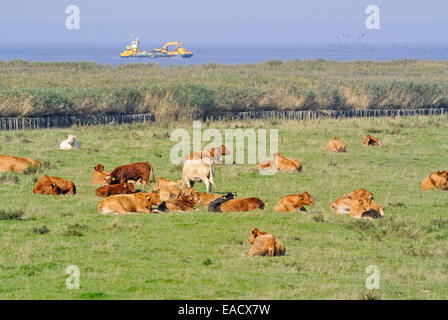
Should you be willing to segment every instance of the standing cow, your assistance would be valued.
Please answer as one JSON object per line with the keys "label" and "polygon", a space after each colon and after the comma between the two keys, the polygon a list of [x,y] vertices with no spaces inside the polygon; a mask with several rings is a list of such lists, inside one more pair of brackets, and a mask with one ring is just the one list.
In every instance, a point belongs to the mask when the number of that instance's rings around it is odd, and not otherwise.
{"label": "standing cow", "polygon": [[144,190],[146,185],[148,185],[149,190],[151,181],[150,176],[152,170],[152,182],[156,181],[155,180],[154,175],[154,169],[150,162],[138,162],[140,163],[127,164],[116,168],[106,177],[106,181],[109,185],[112,184],[123,184],[131,180],[138,181],[136,180],[142,179],[142,190]]}
{"label": "standing cow", "polygon": [[211,184],[216,188],[214,181],[214,162],[209,158],[202,158],[204,159],[190,160],[186,160],[183,167],[182,184],[190,188],[194,185],[195,182],[200,181],[204,182],[206,185],[206,191],[211,193]]}

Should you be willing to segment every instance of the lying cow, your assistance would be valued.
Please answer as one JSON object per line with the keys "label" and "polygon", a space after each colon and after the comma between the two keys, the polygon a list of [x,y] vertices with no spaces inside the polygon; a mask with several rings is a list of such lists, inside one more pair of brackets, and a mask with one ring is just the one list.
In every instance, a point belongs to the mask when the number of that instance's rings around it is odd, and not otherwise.
{"label": "lying cow", "polygon": [[258,169],[258,170],[281,171],[291,172],[296,171],[302,171],[302,164],[298,161],[294,159],[287,157],[277,153],[274,153],[274,160],[266,160],[262,162],[258,165],[251,168],[251,170]]}
{"label": "lying cow", "polygon": [[61,150],[65,150],[80,149],[81,145],[74,135],[68,135],[68,138],[60,143],[60,148]]}
{"label": "lying cow", "polygon": [[144,190],[146,185],[148,185],[149,190],[151,181],[150,176],[152,170],[152,181],[155,181],[154,176],[154,169],[150,162],[138,162],[140,163],[127,164],[116,168],[106,177],[106,181],[109,185],[112,184],[122,184],[128,182],[128,180],[132,180],[136,181],[142,178],[142,190]]}
{"label": "lying cow", "polygon": [[179,182],[159,177],[154,187],[154,191],[159,191],[161,200],[164,201],[180,197],[183,193],[183,191],[181,187]]}
{"label": "lying cow", "polygon": [[381,143],[379,138],[375,138],[367,134],[364,138],[363,141],[363,146],[381,146]]}
{"label": "lying cow", "polygon": [[33,166],[41,168],[43,164],[39,161],[34,159],[18,157],[6,155],[0,155],[0,172],[23,172],[27,170],[28,168]]}
{"label": "lying cow", "polygon": [[303,207],[306,205],[313,205],[314,203],[313,199],[311,197],[308,193],[308,192],[301,193],[303,194],[288,195],[283,198],[279,201],[277,203],[275,206],[274,210],[280,212],[306,211],[307,210]]}
{"label": "lying cow", "polygon": [[285,248],[281,241],[272,234],[260,231],[256,228],[252,230],[250,237],[248,240],[248,242],[253,245],[248,253],[248,256],[280,256],[285,254]]}
{"label": "lying cow", "polygon": [[130,194],[135,192],[134,185],[133,183],[123,183],[125,184],[108,185],[100,187],[95,190],[95,195],[99,196],[100,197],[107,197],[112,195],[125,194]]}
{"label": "lying cow", "polygon": [[351,193],[347,193],[341,196],[333,202],[331,204],[331,210],[336,213],[341,214],[350,214],[350,217],[355,218],[367,217],[368,218],[377,218],[385,216],[383,208],[374,202],[373,198],[373,194],[369,191],[365,189],[360,189],[356,191]]}
{"label": "lying cow", "polygon": [[195,194],[188,196],[183,196],[179,198],[174,199],[170,199],[162,202],[161,203],[157,208],[157,212],[178,211],[192,211],[196,209],[194,207],[199,200],[199,199]]}
{"label": "lying cow", "polygon": [[221,147],[217,147],[200,151],[193,152],[183,158],[182,161],[184,162],[187,160],[203,159],[208,157],[208,158],[212,159],[213,163],[216,164],[222,164],[221,160],[220,160],[222,156],[230,154],[230,151],[223,145],[219,146]]}
{"label": "lying cow", "polygon": [[95,170],[92,176],[91,183],[92,186],[101,185],[105,185],[107,184],[106,179],[107,176],[110,175],[111,171],[104,171],[104,166],[101,164],[99,164],[95,166],[94,169]]}
{"label": "lying cow", "polygon": [[123,194],[111,196],[101,201],[98,205],[98,209],[101,214],[116,214],[139,213],[150,213],[152,205],[158,205],[161,203],[160,198],[157,192],[153,191],[148,193]]}
{"label": "lying cow", "polygon": [[76,194],[76,188],[72,181],[62,178],[56,177],[52,177],[45,175],[39,179],[36,183],[35,187],[31,193],[37,194],[50,195],[56,195],[67,194],[71,195]]}
{"label": "lying cow", "polygon": [[334,138],[330,140],[326,147],[326,148],[328,151],[337,152],[346,152],[346,148],[344,143],[340,141],[338,137],[334,137]]}
{"label": "lying cow", "polygon": [[255,197],[250,198],[234,199],[227,199],[221,198],[217,199],[210,203],[208,210],[210,212],[243,212],[260,209],[264,210],[265,204],[260,199]]}
{"label": "lying cow", "polygon": [[205,193],[199,192],[191,188],[186,188],[186,190],[182,193],[185,195],[190,196],[188,195],[193,195],[197,197],[198,198],[197,205],[202,206],[209,207],[210,203],[217,199],[222,198],[227,199],[231,199],[235,198],[235,194],[230,192],[224,195],[220,194]]}
{"label": "lying cow", "polygon": [[421,182],[421,189],[424,190],[432,190],[436,189],[443,190],[448,190],[448,170],[443,170],[445,171],[441,171],[433,172]]}
{"label": "lying cow", "polygon": [[193,187],[195,182],[199,181],[203,181],[205,183],[207,192],[211,192],[212,189],[211,186],[212,185],[216,188],[214,181],[214,164],[212,160],[208,158],[196,160],[186,160],[183,166],[182,181],[182,185],[186,187]]}

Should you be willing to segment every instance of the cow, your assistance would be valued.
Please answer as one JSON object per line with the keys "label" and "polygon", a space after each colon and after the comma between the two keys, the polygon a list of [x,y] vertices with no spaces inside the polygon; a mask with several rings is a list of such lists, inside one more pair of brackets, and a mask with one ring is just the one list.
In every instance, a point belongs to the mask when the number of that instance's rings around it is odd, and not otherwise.
{"label": "cow", "polygon": [[230,192],[229,192],[224,195],[220,194],[206,193],[199,192],[191,188],[186,188],[183,192],[184,195],[194,195],[198,198],[197,205],[202,206],[208,207],[210,203],[219,198],[231,199],[235,198],[235,194]]}
{"label": "cow", "polygon": [[421,190],[432,190],[436,189],[443,190],[448,190],[448,170],[443,170],[445,171],[439,171],[430,173],[429,176],[424,179],[421,184]]}
{"label": "cow", "polygon": [[285,254],[286,250],[284,246],[280,240],[276,238],[273,234],[266,233],[261,231],[256,228],[254,228],[251,233],[250,237],[248,241],[252,246],[248,253],[248,256],[281,256]]}
{"label": "cow", "polygon": [[326,147],[326,148],[328,151],[337,152],[346,152],[346,148],[344,143],[340,141],[338,137],[334,137],[334,138],[330,140]]}
{"label": "cow", "polygon": [[331,203],[330,207],[333,212],[341,214],[349,214],[351,218],[367,218],[371,219],[384,217],[385,215],[383,208],[379,205],[374,202],[373,198],[373,194],[369,191],[365,189],[360,189],[354,192],[345,194],[340,197]]}
{"label": "cow", "polygon": [[106,181],[109,185],[118,183],[122,184],[128,182],[128,180],[136,180],[142,179],[142,190],[144,190],[146,185],[148,185],[149,190],[151,181],[150,176],[152,170],[152,182],[156,181],[155,180],[154,175],[154,169],[150,162],[138,162],[140,163],[127,164],[116,168],[106,177]]}
{"label": "cow", "polygon": [[362,145],[365,146],[381,146],[381,143],[379,138],[375,138],[367,134],[364,138],[363,141]]}
{"label": "cow", "polygon": [[193,187],[196,181],[202,181],[205,183],[207,192],[211,192],[212,189],[211,186],[212,185],[216,188],[214,181],[214,164],[212,160],[208,158],[203,158],[205,159],[186,160],[183,166],[182,177],[182,186],[187,187]]}
{"label": "cow", "polygon": [[68,138],[60,143],[60,150],[65,150],[80,149],[81,145],[74,135],[68,135]]}
{"label": "cow", "polygon": [[161,202],[160,198],[157,192],[153,191],[149,193],[141,193],[127,194],[113,195],[103,200],[98,204],[97,208],[101,214],[116,214],[139,213],[150,213],[152,205],[159,205]]}
{"label": "cow", "polygon": [[216,164],[222,164],[221,160],[220,160],[222,156],[230,154],[230,150],[229,150],[223,145],[219,146],[221,147],[217,147],[200,151],[193,152],[183,158],[182,161],[184,162],[187,160],[193,160],[202,159],[207,157],[211,159],[212,159],[213,163]]}
{"label": "cow", "polygon": [[36,183],[35,187],[31,193],[37,194],[52,195],[58,195],[63,194],[72,195],[76,194],[76,188],[72,181],[62,178],[57,177],[53,177],[45,175],[39,179]]}
{"label": "cow", "polygon": [[306,211],[307,210],[303,207],[306,205],[313,205],[314,203],[313,199],[311,197],[308,193],[308,192],[301,193],[303,194],[288,195],[283,198],[276,203],[274,210],[280,212]]}
{"label": "cow", "polygon": [[282,155],[278,153],[274,153],[274,160],[266,160],[255,166],[251,168],[251,170],[258,169],[258,170],[281,171],[291,172],[298,171],[298,172],[302,171],[302,165],[299,161]]}
{"label": "cow", "polygon": [[180,182],[175,181],[159,177],[154,187],[154,191],[159,191],[161,200],[164,201],[176,198],[182,195],[183,191],[183,190],[180,185]]}
{"label": "cow", "polygon": [[6,155],[0,155],[0,172],[22,172],[26,171],[29,167],[37,167],[41,168],[43,164],[39,161],[34,159],[18,157]]}
{"label": "cow", "polygon": [[192,194],[188,196],[183,196],[175,199],[171,199],[164,201],[160,202],[162,203],[157,207],[157,212],[178,211],[192,211],[196,209],[194,207],[199,200],[198,196],[194,194]]}
{"label": "cow", "polygon": [[133,183],[123,183],[125,184],[108,185],[100,187],[95,190],[95,195],[99,196],[100,197],[107,197],[112,195],[123,194],[130,194],[135,192]]}
{"label": "cow", "polygon": [[249,198],[226,199],[222,198],[217,199],[210,203],[208,210],[210,212],[243,212],[260,209],[263,210],[265,205],[261,199],[254,197]]}
{"label": "cow", "polygon": [[362,188],[350,193],[348,193],[344,194],[338,198],[333,202],[332,202],[330,206],[332,211],[339,214],[348,214],[350,211],[350,207],[353,201],[354,200],[358,199],[362,199],[373,200],[373,193],[363,188]]}
{"label": "cow", "polygon": [[106,185],[107,184],[106,179],[107,176],[110,175],[111,171],[104,171],[104,166],[101,164],[99,164],[94,167],[94,172],[92,176],[91,183],[92,186],[102,185]]}

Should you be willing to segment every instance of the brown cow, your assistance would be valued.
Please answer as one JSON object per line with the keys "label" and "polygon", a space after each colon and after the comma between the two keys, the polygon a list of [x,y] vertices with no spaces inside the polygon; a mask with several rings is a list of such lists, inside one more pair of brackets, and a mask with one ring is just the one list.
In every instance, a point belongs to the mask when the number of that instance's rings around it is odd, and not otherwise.
{"label": "brown cow", "polygon": [[221,160],[220,160],[222,156],[230,154],[230,151],[223,145],[219,146],[221,147],[217,147],[200,151],[193,152],[183,158],[182,161],[184,162],[187,160],[202,159],[207,157],[211,159],[212,159],[213,163],[216,164],[222,164]]}
{"label": "brown cow", "polygon": [[154,175],[154,169],[150,162],[140,162],[138,163],[128,164],[115,168],[106,178],[107,183],[110,184],[126,183],[128,180],[132,180],[136,181],[142,178],[142,190],[144,190],[146,185],[148,185],[149,190],[151,181],[150,176],[152,170],[152,182],[155,182]]}
{"label": "brown cow", "polygon": [[110,175],[111,171],[104,171],[104,166],[101,164],[99,164],[95,166],[94,169],[95,170],[92,176],[91,183],[92,186],[101,185],[105,185],[107,184],[106,179],[107,176]]}
{"label": "brown cow", "polygon": [[98,209],[101,214],[124,214],[136,212],[139,213],[150,213],[152,205],[157,205],[161,203],[158,193],[154,191],[148,193],[141,193],[127,194],[113,195],[101,201],[98,205]]}
{"label": "brown cow", "polygon": [[353,201],[354,200],[358,199],[362,199],[373,200],[373,193],[363,188],[360,189],[355,191],[351,193],[348,193],[344,194],[331,203],[331,210],[336,213],[343,214],[348,214],[350,210],[350,207]]}
{"label": "brown cow", "polygon": [[288,195],[281,199],[275,206],[274,210],[280,212],[305,211],[307,210],[303,207],[306,205],[313,205],[314,203],[313,199],[311,197],[308,193],[308,192],[301,193],[303,194]]}
{"label": "brown cow", "polygon": [[76,188],[72,181],[62,178],[56,177],[52,177],[45,175],[39,179],[36,184],[34,189],[33,189],[32,193],[39,194],[49,195],[72,194],[70,195],[76,194]]}
{"label": "brown cow", "polygon": [[112,195],[123,194],[130,194],[135,192],[134,185],[133,183],[123,183],[125,184],[108,185],[100,187],[95,190],[95,195],[99,196],[100,197],[107,197]]}
{"label": "brown cow", "polygon": [[280,256],[285,254],[285,248],[281,241],[271,234],[265,232],[261,232],[256,228],[252,230],[252,231],[248,242],[252,244],[250,251],[248,252],[248,256],[266,256],[264,255],[273,256]]}
{"label": "brown cow", "polygon": [[26,171],[29,167],[34,166],[41,168],[42,166],[41,162],[35,159],[18,157],[6,155],[0,155],[0,172],[22,172]]}
{"label": "brown cow", "polygon": [[183,196],[176,199],[171,199],[161,202],[161,203],[157,208],[157,212],[178,211],[191,211],[195,210],[194,206],[199,200],[198,196],[197,196],[193,194],[188,196]]}
{"label": "brown cow", "polygon": [[363,146],[381,146],[381,143],[379,138],[375,138],[367,134],[364,138],[363,141]]}
{"label": "brown cow", "polygon": [[221,198],[217,199],[210,203],[208,210],[210,212],[244,212],[259,209],[264,209],[265,205],[260,199],[255,197],[250,198],[234,199],[225,199]]}
{"label": "brown cow", "polygon": [[167,200],[176,198],[182,195],[183,188],[181,188],[180,184],[182,183],[171,180],[160,177],[159,177],[154,187],[154,190],[160,192],[160,197],[162,201],[166,201]]}
{"label": "brown cow", "polygon": [[284,156],[278,153],[274,153],[274,160],[266,160],[262,162],[258,165],[251,168],[251,170],[257,169],[259,170],[282,171],[290,172],[297,171],[302,171],[302,164],[298,161],[294,159]]}
{"label": "brown cow", "polygon": [[370,219],[383,217],[385,216],[383,208],[377,204],[373,200],[373,194],[369,191],[365,189],[360,189],[354,192],[345,194],[340,197],[331,203],[331,210],[336,213],[343,214],[350,214],[350,217],[357,218],[366,217]]}
{"label": "brown cow", "polygon": [[441,171],[433,172],[421,182],[421,189],[424,190],[432,190],[437,189],[444,190],[448,190],[448,170],[443,170],[445,171]]}
{"label": "brown cow", "polygon": [[346,152],[346,148],[344,143],[340,141],[338,137],[334,137],[334,138],[330,140],[326,147],[326,148],[328,151],[337,152]]}
{"label": "brown cow", "polygon": [[216,194],[206,193],[199,192],[191,188],[186,188],[186,190],[182,193],[187,196],[191,195],[195,195],[198,199],[197,203],[196,204],[200,206],[209,206],[211,202],[215,200],[220,198],[231,199],[235,198],[235,194],[230,192],[224,195],[220,194]]}

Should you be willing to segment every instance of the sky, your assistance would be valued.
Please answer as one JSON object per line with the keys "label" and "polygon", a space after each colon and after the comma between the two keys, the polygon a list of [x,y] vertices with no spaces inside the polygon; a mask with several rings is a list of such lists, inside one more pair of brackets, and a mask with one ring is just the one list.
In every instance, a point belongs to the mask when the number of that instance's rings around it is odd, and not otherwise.
{"label": "sky", "polygon": [[[35,1],[16,0],[10,1],[2,0],[0,7],[0,43],[115,43],[128,42],[131,34],[135,34],[146,42],[153,43],[182,40],[186,43],[238,43],[243,44],[266,43],[320,43],[331,44],[382,43],[404,43],[408,44],[431,43],[448,43],[448,0],[436,0],[413,1],[405,0],[219,0],[157,0],[43,0]],[[366,28],[365,21],[369,15],[365,13],[366,6],[374,4],[380,9],[380,30],[370,30]],[[80,11],[80,28],[76,30],[66,29],[66,8],[70,5],[77,5]]]}

